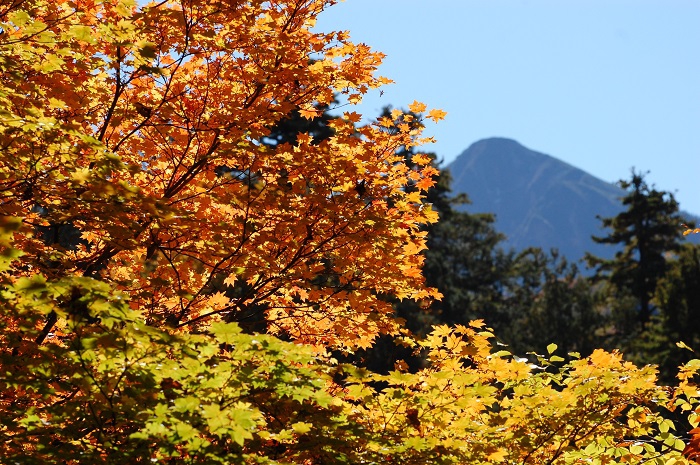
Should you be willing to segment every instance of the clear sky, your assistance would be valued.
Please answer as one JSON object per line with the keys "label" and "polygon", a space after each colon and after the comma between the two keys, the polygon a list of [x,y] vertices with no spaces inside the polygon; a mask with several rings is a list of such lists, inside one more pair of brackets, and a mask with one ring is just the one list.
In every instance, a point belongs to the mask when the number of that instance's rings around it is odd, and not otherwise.
{"label": "clear sky", "polygon": [[415,99],[448,112],[447,119],[428,128],[428,134],[437,137],[437,144],[427,147],[449,163],[474,141],[495,136],[512,138],[531,149],[552,155],[609,182],[629,177],[631,168],[650,172],[646,179],[660,189],[673,192],[682,209],[700,215],[700,0],[347,0],[323,12],[316,27],[320,30],[349,30],[354,42],[363,42],[387,55],[379,73],[396,81],[385,88],[382,97],[377,90],[368,95],[360,109],[367,118],[376,116],[385,104],[404,108]]}

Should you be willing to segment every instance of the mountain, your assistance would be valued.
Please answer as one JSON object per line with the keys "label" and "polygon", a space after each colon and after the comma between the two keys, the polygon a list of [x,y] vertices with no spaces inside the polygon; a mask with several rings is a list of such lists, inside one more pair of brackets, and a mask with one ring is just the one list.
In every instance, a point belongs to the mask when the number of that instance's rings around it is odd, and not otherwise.
{"label": "mountain", "polygon": [[512,140],[504,138],[492,138],[477,141],[447,166],[453,177],[452,189],[454,193],[466,193],[473,203],[464,208],[471,213],[481,212],[494,213],[496,217],[496,229],[508,236],[505,246],[521,250],[529,246],[536,246],[545,249],[556,248],[571,261],[579,260],[587,251],[602,257],[612,257],[616,251],[614,247],[597,244],[591,239],[591,235],[602,236],[608,235],[597,217],[615,217],[623,208],[620,199],[625,193],[621,188],[592,176],[584,171],[551,156],[531,150]]}

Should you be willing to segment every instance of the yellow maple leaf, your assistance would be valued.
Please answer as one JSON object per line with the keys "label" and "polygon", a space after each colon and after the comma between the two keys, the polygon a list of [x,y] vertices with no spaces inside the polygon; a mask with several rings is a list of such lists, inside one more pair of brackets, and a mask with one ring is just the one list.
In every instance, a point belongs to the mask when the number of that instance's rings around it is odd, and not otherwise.
{"label": "yellow maple leaf", "polygon": [[315,109],[299,109],[299,113],[301,117],[311,120],[319,116],[317,110]]}
{"label": "yellow maple leaf", "polygon": [[235,273],[231,273],[225,278],[223,282],[224,284],[229,286],[233,286],[237,280],[238,277],[237,276]]}
{"label": "yellow maple leaf", "polygon": [[410,104],[409,105],[408,107],[411,112],[416,113],[421,113],[425,111],[427,107],[425,104],[414,100],[414,102]]}
{"label": "yellow maple leaf", "polygon": [[80,168],[76,170],[71,174],[71,179],[77,182],[77,183],[82,184],[90,180],[91,174],[91,170],[88,168]]}
{"label": "yellow maple leaf", "polygon": [[230,300],[223,292],[216,292],[209,297],[206,302],[208,306],[215,310],[219,310],[224,308],[229,304]]}
{"label": "yellow maple leaf", "polygon": [[416,164],[419,165],[428,165],[432,161],[431,157],[425,154],[421,153],[418,153],[411,156],[411,161]]}
{"label": "yellow maple leaf", "polygon": [[500,462],[504,460],[507,456],[508,454],[506,450],[502,449],[498,449],[498,450],[491,453],[486,458],[490,461],[496,462]]}
{"label": "yellow maple leaf", "polygon": [[439,109],[433,109],[428,113],[427,117],[435,122],[437,122],[443,119],[448,114],[444,111]]}

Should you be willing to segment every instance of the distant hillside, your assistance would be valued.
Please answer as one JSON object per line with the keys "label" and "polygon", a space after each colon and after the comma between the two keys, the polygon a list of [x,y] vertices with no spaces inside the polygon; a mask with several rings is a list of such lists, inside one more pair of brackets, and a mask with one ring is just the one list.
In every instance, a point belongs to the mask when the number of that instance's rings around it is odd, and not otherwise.
{"label": "distant hillside", "polygon": [[473,203],[465,208],[471,212],[490,212],[496,215],[496,228],[507,236],[506,246],[520,250],[530,246],[536,246],[548,250],[555,247],[570,260],[578,260],[588,251],[600,256],[612,257],[615,251],[613,247],[596,244],[591,239],[592,235],[602,236],[606,235],[597,216],[608,217],[617,215],[623,209],[620,199],[625,192],[616,185],[605,182],[577,168],[551,156],[531,150],[510,139],[492,138],[475,142],[447,167],[451,172],[453,179],[452,189],[454,193],[466,193]]}

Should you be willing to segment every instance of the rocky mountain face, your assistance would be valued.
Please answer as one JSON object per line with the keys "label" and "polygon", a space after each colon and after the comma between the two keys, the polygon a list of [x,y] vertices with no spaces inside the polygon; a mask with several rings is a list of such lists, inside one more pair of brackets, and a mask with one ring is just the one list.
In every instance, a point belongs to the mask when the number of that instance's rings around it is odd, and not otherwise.
{"label": "rocky mountain face", "polygon": [[473,203],[465,207],[470,213],[487,212],[496,214],[496,228],[508,237],[505,246],[521,250],[529,246],[536,246],[545,249],[556,248],[570,260],[575,261],[583,257],[586,251],[604,257],[612,257],[616,251],[614,247],[597,244],[591,239],[592,235],[603,236],[607,234],[597,217],[613,217],[623,209],[620,199],[625,193],[620,187],[597,178],[554,157],[531,150],[513,140],[502,138],[489,138],[474,143],[447,167],[451,172],[453,179],[452,188],[454,193],[466,193]]}

